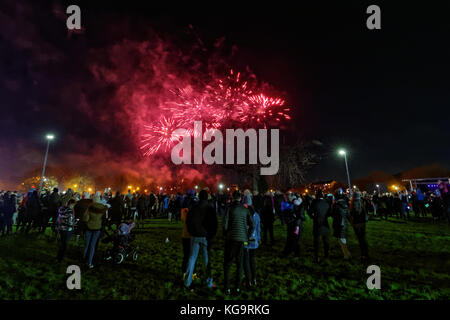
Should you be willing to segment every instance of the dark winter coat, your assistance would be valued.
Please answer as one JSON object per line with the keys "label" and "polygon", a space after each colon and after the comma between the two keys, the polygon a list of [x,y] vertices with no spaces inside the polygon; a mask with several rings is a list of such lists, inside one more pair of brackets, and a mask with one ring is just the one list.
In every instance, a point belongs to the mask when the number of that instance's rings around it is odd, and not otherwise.
{"label": "dark winter coat", "polygon": [[235,201],[230,207],[227,213],[224,218],[224,234],[227,241],[234,241],[249,242],[249,236],[253,233],[254,229],[254,224],[251,213],[245,206],[240,203]]}
{"label": "dark winter coat", "polygon": [[122,216],[124,211],[124,201],[121,196],[116,196],[110,200],[110,204],[111,206],[108,211],[108,213],[110,217],[113,222],[119,222],[122,220]]}
{"label": "dark winter coat", "polygon": [[310,215],[313,220],[313,230],[314,236],[329,236],[330,232],[329,224],[328,222],[328,218],[330,214],[330,206],[327,200],[322,198],[318,199],[314,199],[312,203],[310,209]]}
{"label": "dark winter coat", "polygon": [[81,219],[88,208],[93,202],[93,200],[91,199],[82,199],[78,201],[74,208],[75,217],[79,219]]}
{"label": "dark winter coat", "polygon": [[286,210],[284,214],[284,219],[288,226],[297,227],[302,227],[304,221],[306,221],[305,212],[305,207],[303,203],[303,202],[299,205],[293,205],[292,209],[290,210]]}
{"label": "dark winter coat", "polygon": [[16,200],[15,196],[11,196],[9,197],[5,197],[3,203],[2,207],[2,211],[6,218],[11,218],[16,210]]}
{"label": "dark winter coat", "polygon": [[333,224],[332,222],[333,230],[333,235],[338,238],[346,238],[348,223],[349,208],[347,203],[345,199],[341,198],[336,201],[333,207]]}
{"label": "dark winter coat", "polygon": [[138,212],[142,212],[141,213],[146,211],[146,198],[144,196],[140,196],[137,202],[137,208]]}
{"label": "dark winter coat", "polygon": [[264,206],[263,199],[262,195],[260,194],[256,194],[258,195],[253,196],[253,206],[256,212],[259,212],[257,213],[261,214],[263,206]]}
{"label": "dark winter coat", "polygon": [[48,210],[51,216],[56,216],[58,213],[58,211],[62,204],[62,200],[58,192],[54,192],[49,196],[48,201]]}
{"label": "dark winter coat", "polygon": [[215,212],[215,208],[206,200],[201,200],[188,211],[186,219],[187,230],[192,237],[205,237],[210,238],[214,237],[217,231],[217,217]]}
{"label": "dark winter coat", "polygon": [[273,210],[274,210],[272,199],[272,197],[266,194],[263,198],[263,208],[261,214],[262,223],[265,224],[269,224],[273,223],[275,218]]}
{"label": "dark winter coat", "polygon": [[36,191],[34,191],[30,198],[29,198],[26,203],[28,216],[29,215],[31,218],[35,218],[39,216],[41,212],[41,205]]}
{"label": "dark winter coat", "polygon": [[363,201],[361,199],[358,195],[354,195],[356,196],[352,199],[350,211],[350,220],[353,225],[358,224],[362,224],[366,223],[368,217],[367,215],[367,211]]}

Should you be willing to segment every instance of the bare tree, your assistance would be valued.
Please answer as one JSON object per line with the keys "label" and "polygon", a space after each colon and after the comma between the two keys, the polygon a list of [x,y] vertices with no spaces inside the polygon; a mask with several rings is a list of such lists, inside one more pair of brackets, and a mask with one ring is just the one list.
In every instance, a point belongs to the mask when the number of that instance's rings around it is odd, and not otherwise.
{"label": "bare tree", "polygon": [[320,157],[311,147],[310,143],[299,142],[298,144],[283,147],[280,151],[280,166],[279,171],[273,182],[279,189],[288,189],[292,187],[296,187],[306,182],[306,175],[311,168],[319,162]]}

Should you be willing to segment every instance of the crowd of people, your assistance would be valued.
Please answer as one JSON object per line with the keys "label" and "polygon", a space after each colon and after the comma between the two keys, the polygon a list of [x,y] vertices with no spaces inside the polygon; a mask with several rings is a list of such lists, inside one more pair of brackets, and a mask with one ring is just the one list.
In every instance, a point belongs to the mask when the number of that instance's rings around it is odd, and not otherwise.
{"label": "crowd of people", "polygon": [[[49,226],[58,237],[59,244],[56,260],[62,261],[73,233],[77,238],[84,236],[85,244],[82,256],[88,267],[93,268],[94,255],[100,239],[104,233],[117,232],[124,236],[128,235],[135,225],[140,226],[146,219],[161,217],[182,222],[181,242],[183,255],[181,271],[185,288],[191,290],[192,282],[196,277],[195,268],[198,255],[202,252],[205,286],[215,287],[211,267],[213,253],[212,245],[220,227],[224,238],[224,291],[231,295],[230,278],[231,267],[234,262],[237,268],[234,284],[235,291],[239,292],[244,283],[247,288],[257,287],[257,254],[259,246],[272,246],[274,242],[274,222],[278,218],[285,227],[286,235],[282,258],[293,254],[296,258],[302,255],[304,225],[308,215],[313,222],[314,258],[317,263],[329,256],[330,236],[334,237],[342,251],[342,259],[352,259],[347,243],[348,228],[353,228],[360,247],[362,261],[369,260],[369,247],[366,237],[366,224],[370,217],[409,219],[411,214],[421,217],[431,214],[434,220],[446,219],[450,225],[450,197],[446,184],[432,192],[423,193],[420,188],[407,193],[403,191],[393,194],[384,194],[361,192],[355,189],[351,194],[340,189],[333,193],[323,193],[320,189],[313,195],[290,192],[267,192],[263,194],[251,190],[211,193],[207,187],[198,193],[192,190],[184,194],[171,194],[157,193],[142,194],[129,192],[123,195],[118,191],[113,195],[110,191],[91,193],[77,193],[70,189],[62,193],[55,187],[51,192],[44,190],[40,193],[32,188],[27,194],[0,191],[0,226],[3,237],[12,234],[15,225],[15,233],[44,233]],[[331,228],[329,222],[330,216],[332,220]]]}

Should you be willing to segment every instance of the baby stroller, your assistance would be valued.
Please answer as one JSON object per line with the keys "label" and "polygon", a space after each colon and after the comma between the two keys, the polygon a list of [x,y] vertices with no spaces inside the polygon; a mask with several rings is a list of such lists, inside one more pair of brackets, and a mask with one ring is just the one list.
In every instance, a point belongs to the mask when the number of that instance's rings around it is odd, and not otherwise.
{"label": "baby stroller", "polygon": [[137,261],[139,256],[138,250],[140,248],[132,244],[135,239],[135,234],[130,233],[131,229],[134,225],[130,228],[128,228],[128,232],[122,232],[127,227],[123,227],[123,225],[130,226],[124,223],[119,228],[116,232],[111,235],[109,235],[102,241],[105,243],[112,243],[113,247],[107,250],[105,256],[105,261],[111,261],[115,264],[120,264],[127,259],[131,258],[133,261]]}

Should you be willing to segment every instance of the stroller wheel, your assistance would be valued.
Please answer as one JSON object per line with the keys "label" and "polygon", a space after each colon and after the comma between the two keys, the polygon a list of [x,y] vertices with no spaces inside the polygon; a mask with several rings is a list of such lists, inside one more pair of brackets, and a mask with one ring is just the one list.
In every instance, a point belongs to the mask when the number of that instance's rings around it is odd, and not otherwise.
{"label": "stroller wheel", "polygon": [[124,255],[121,253],[117,253],[114,258],[114,263],[117,264],[121,264],[124,260]]}
{"label": "stroller wheel", "polygon": [[112,252],[109,250],[107,250],[104,255],[104,259],[107,261],[112,260]]}
{"label": "stroller wheel", "polygon": [[134,251],[132,257],[133,261],[137,261],[139,256],[138,252],[136,251]]}

